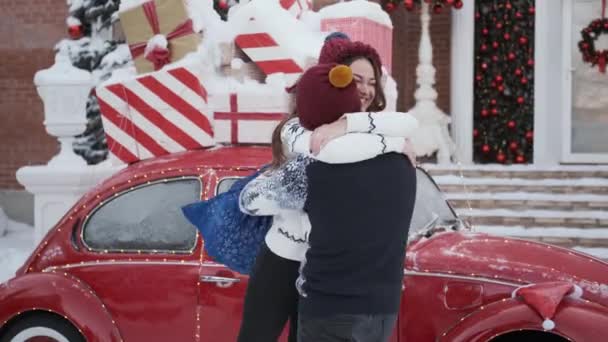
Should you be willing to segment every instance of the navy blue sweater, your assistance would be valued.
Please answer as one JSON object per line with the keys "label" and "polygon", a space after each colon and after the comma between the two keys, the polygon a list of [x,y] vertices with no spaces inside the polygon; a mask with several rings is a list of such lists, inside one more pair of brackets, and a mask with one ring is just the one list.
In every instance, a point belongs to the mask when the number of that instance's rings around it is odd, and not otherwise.
{"label": "navy blue sweater", "polygon": [[408,232],[415,200],[416,182],[415,170],[407,158],[400,154],[390,153],[357,163],[332,165],[314,161],[307,167],[308,185],[308,195],[305,205],[312,226],[309,238],[310,248],[307,253],[302,275],[305,281],[302,287],[305,295],[300,302],[300,312],[306,315],[319,316],[334,314],[390,314],[398,312],[402,285],[404,258]]}

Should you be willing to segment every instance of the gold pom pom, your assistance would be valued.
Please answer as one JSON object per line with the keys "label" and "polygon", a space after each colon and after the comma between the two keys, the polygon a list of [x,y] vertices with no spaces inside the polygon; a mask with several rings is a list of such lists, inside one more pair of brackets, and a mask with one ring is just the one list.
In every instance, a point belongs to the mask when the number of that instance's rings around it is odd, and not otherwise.
{"label": "gold pom pom", "polygon": [[348,86],[353,80],[353,76],[351,68],[345,65],[337,65],[330,70],[329,75],[329,80],[331,84],[335,87],[340,88],[344,88]]}

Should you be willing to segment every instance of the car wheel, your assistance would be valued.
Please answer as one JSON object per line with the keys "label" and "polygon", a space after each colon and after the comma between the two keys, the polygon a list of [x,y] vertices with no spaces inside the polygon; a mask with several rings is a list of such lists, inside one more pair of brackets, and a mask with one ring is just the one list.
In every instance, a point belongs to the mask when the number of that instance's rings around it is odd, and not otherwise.
{"label": "car wheel", "polygon": [[56,315],[48,313],[34,313],[21,318],[9,325],[4,333],[0,337],[0,342],[86,342],[84,338],[72,324],[64,319]]}
{"label": "car wheel", "polygon": [[564,338],[554,334],[542,331],[529,331],[523,330],[505,334],[495,338],[489,342],[567,342],[568,340]]}

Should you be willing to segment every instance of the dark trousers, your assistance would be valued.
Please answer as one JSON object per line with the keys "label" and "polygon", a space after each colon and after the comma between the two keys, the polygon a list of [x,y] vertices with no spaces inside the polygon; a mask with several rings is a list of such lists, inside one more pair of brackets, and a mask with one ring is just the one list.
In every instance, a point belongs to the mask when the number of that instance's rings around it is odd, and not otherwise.
{"label": "dark trousers", "polygon": [[245,299],[243,317],[237,342],[276,342],[284,328],[287,321],[290,321],[289,342],[297,342],[298,306],[298,294],[295,283],[299,274],[299,267],[300,263],[277,256],[264,244],[257,255],[254,267],[250,276]]}
{"label": "dark trousers", "polygon": [[357,314],[345,314],[333,315],[325,317],[308,317],[301,314],[299,320],[298,342],[384,342],[388,341],[395,326],[397,318],[396,314],[371,315]]}

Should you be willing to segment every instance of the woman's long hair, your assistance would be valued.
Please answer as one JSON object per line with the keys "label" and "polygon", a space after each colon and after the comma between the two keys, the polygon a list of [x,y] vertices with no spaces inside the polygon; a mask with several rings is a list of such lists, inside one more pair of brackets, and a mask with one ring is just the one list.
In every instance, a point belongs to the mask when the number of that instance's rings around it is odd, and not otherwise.
{"label": "woman's long hair", "polygon": [[[287,159],[284,150],[281,135],[282,130],[286,123],[293,118],[297,117],[297,105],[295,102],[295,94],[292,94],[292,100],[290,114],[281,121],[273,131],[271,143],[272,153],[273,158],[271,164],[271,168],[277,168],[283,164]],[[384,110],[386,106],[386,99],[381,81],[382,77],[381,65],[377,65],[373,60],[364,56],[352,56],[341,62],[341,64],[350,65],[355,61],[359,59],[364,58],[370,62],[373,68],[376,81],[375,86],[375,96],[367,111],[374,112],[378,112]]]}

